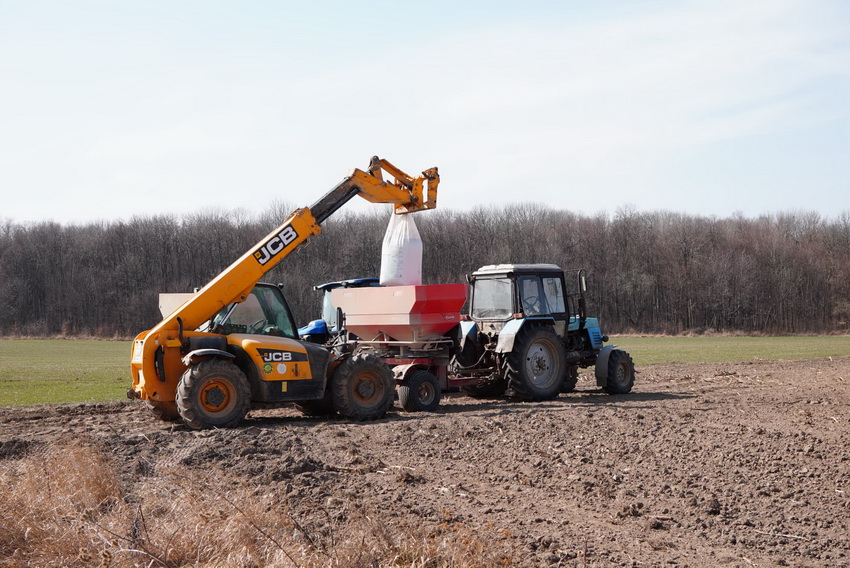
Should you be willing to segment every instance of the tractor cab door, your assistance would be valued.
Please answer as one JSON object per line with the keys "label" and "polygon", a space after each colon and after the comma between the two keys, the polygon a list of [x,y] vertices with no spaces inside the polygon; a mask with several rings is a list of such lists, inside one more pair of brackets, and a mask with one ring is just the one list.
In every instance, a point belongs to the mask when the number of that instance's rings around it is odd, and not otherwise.
{"label": "tractor cab door", "polygon": [[569,312],[562,278],[557,276],[539,275],[521,275],[516,278],[520,306],[523,314],[527,317],[549,316],[564,320],[565,315]]}
{"label": "tractor cab door", "polygon": [[542,317],[554,319],[555,333],[562,338],[565,334],[569,317],[569,307],[563,279],[560,275],[538,274],[521,274],[516,277],[518,302],[522,313],[526,318],[537,318]]}

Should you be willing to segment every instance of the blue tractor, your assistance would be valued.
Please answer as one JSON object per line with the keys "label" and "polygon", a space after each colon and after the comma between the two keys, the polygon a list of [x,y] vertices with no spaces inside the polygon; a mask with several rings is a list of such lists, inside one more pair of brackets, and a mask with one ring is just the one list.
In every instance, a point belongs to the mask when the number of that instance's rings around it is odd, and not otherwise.
{"label": "blue tractor", "polygon": [[568,294],[564,270],[553,264],[501,264],[485,266],[468,276],[470,288],[465,320],[460,323],[453,357],[449,373],[459,379],[466,379],[463,389],[469,395],[480,398],[499,397],[510,388],[517,397],[532,401],[551,400],[563,392],[571,392],[576,386],[579,368],[595,367],[596,384],[610,394],[629,393],[633,385],[635,374],[633,360],[627,352],[605,344],[609,340],[601,331],[598,319],[586,316],[586,276],[583,270],[575,271],[577,291]]}

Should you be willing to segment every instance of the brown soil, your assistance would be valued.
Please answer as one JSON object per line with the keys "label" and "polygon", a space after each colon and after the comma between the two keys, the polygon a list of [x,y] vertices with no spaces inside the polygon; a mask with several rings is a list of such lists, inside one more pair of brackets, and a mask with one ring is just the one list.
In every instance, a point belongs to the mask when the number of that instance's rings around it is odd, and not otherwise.
{"label": "brown soil", "polygon": [[436,413],[406,413],[395,407],[386,419],[373,423],[302,417],[294,408],[254,411],[238,429],[200,432],[154,420],[139,402],[6,408],[0,414],[0,463],[65,438],[85,439],[103,449],[119,466],[129,491],[159,467],[177,463],[230,476],[269,491],[280,491],[305,523],[319,530],[323,518],[343,519],[353,510],[381,516],[387,525],[418,526],[432,532],[460,526],[483,538],[505,537],[492,545],[508,548],[516,566],[850,566],[850,357],[809,361],[659,365],[639,369],[633,393],[611,397],[596,389],[589,374],[582,375],[577,391],[546,403],[523,403],[511,400],[481,401],[449,393]]}

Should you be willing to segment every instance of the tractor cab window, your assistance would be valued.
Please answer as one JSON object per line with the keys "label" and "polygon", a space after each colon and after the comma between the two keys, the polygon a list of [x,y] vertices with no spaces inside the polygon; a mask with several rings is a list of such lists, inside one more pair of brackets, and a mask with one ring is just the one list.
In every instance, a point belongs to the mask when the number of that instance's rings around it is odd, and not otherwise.
{"label": "tractor cab window", "polygon": [[548,307],[546,303],[546,299],[540,286],[540,278],[537,276],[520,276],[517,281],[523,313],[527,316],[531,316],[544,315],[549,313]]}
{"label": "tractor cab window", "polygon": [[547,303],[552,313],[566,313],[567,309],[565,303],[565,297],[561,279],[557,277],[547,277],[542,279],[542,283]]}
{"label": "tractor cab window", "polygon": [[557,277],[543,277],[536,275],[532,276],[522,276],[518,278],[518,285],[521,303],[525,316],[533,316],[559,314],[565,313],[566,309],[561,279]]}
{"label": "tractor cab window", "polygon": [[229,305],[222,309],[213,319],[213,330],[217,329],[224,334],[239,333],[288,337],[297,338],[295,327],[286,305],[282,302],[280,292],[272,286],[256,286],[243,302]]}
{"label": "tractor cab window", "polygon": [[511,317],[514,311],[512,293],[513,286],[511,280],[507,278],[500,278],[496,279],[481,279],[474,282],[471,314],[474,319],[507,319]]}

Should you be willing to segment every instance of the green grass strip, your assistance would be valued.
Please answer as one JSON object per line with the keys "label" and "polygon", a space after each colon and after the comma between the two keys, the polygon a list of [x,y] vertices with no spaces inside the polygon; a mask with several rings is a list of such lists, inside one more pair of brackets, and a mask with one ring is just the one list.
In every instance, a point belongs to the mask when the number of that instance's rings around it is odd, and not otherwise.
{"label": "green grass strip", "polygon": [[129,368],[131,349],[130,341],[53,340],[0,340],[0,406],[72,402],[99,402],[123,399],[131,383]]}
{"label": "green grass strip", "polygon": [[850,356],[850,337],[845,336],[785,337],[660,337],[618,336],[610,338],[610,342],[627,351],[632,355],[636,365],[649,365],[676,362],[739,362],[765,360],[787,360]]}
{"label": "green grass strip", "polygon": [[[100,402],[123,399],[131,383],[129,368],[131,341],[53,340],[0,340],[0,406],[72,402]],[[615,336],[610,342],[629,352],[638,366],[678,362],[729,362],[801,359],[850,356],[850,336],[792,337],[665,337]]]}

